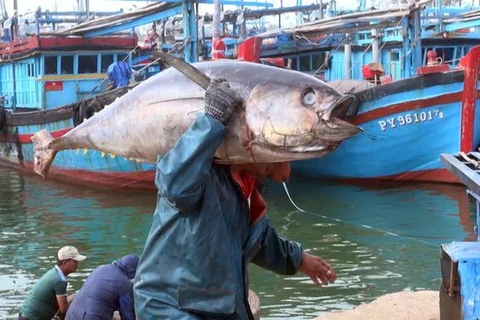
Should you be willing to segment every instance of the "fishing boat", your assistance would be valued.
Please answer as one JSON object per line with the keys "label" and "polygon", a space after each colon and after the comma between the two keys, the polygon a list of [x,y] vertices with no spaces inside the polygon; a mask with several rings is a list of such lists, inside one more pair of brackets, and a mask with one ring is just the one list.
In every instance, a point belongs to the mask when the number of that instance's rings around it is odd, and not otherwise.
{"label": "fishing boat", "polygon": [[[368,62],[368,53],[360,54],[361,45],[354,51],[355,46],[341,41],[331,50],[341,35],[347,36],[346,29],[356,36],[374,33],[371,22],[378,22],[377,30],[392,31],[392,37],[386,48],[397,50],[398,56],[391,52],[391,64],[401,67],[402,77],[398,80],[391,76],[387,82],[372,68],[366,70],[374,75],[365,85],[366,90],[350,90],[360,88],[356,82],[347,90],[356,95],[359,102],[358,109],[352,111],[350,120],[364,128],[364,133],[341,145],[332,155],[319,159],[292,163],[294,172],[331,178],[450,181],[455,179],[440,169],[439,154],[443,152],[452,153],[463,148],[470,150],[479,145],[474,108],[467,106],[468,97],[463,93],[471,86],[476,94],[476,81],[465,75],[471,67],[446,72],[445,66],[431,65],[425,75],[413,76],[412,70],[419,70],[422,54],[429,51],[415,35],[421,34],[420,11],[428,1],[423,0],[405,9],[355,13],[354,29],[348,15],[303,24],[291,30],[283,29],[278,33],[268,32],[240,41],[255,49],[251,61],[269,58],[273,61],[291,59],[290,67],[305,72],[302,66],[317,67],[319,62],[325,80],[331,80],[326,71],[334,70],[332,60],[333,54],[345,55],[352,54],[344,66],[353,73],[350,63],[354,54]],[[0,163],[30,171],[33,165],[33,149],[30,139],[32,134],[42,129],[52,132],[54,137],[61,136],[126,90],[115,93],[106,93],[105,68],[109,63],[124,60],[132,62],[131,51],[139,45],[134,33],[116,34],[111,33],[137,25],[176,16],[182,12],[189,12],[183,22],[186,31],[181,45],[176,48],[186,60],[191,62],[199,60],[197,42],[190,39],[198,33],[195,9],[190,3],[173,3],[153,4],[126,16],[99,18],[54,34],[37,34],[3,43],[0,50],[4,58],[0,64],[0,70],[5,76],[0,83],[0,95],[4,96],[3,109],[0,115]],[[154,166],[140,163],[90,150],[61,151],[50,169],[50,176],[56,179],[98,187],[119,188],[153,189]],[[299,33],[309,41],[317,37],[313,47],[270,50],[275,43],[264,41],[273,38],[280,40]],[[373,48],[371,57],[382,56],[388,50],[379,45],[381,39],[375,37],[362,42]],[[460,57],[480,41],[467,35],[464,48],[456,44],[453,56]],[[281,10],[266,10],[250,11],[251,16],[278,14]],[[393,42],[411,54],[412,59],[406,59]],[[145,54],[138,59],[143,69],[148,63]],[[456,31],[455,17],[450,17],[449,27]],[[213,58],[211,49],[216,50],[212,42],[206,59]],[[306,9],[313,10],[324,10],[323,5]],[[325,32],[336,31],[325,40]],[[425,25],[425,32],[432,32],[429,25]],[[319,27],[319,23],[327,24],[329,28]],[[151,69],[153,74],[160,69]],[[445,136],[438,139],[440,133]]]}
{"label": "fishing boat", "polygon": [[274,30],[256,35],[262,42],[260,57],[281,57],[287,60],[292,69],[309,73],[327,81],[331,86],[344,93],[354,94],[358,100],[357,108],[350,113],[349,121],[363,128],[364,132],[342,143],[333,153],[321,158],[292,163],[293,172],[306,175],[348,180],[373,181],[380,180],[458,182],[440,163],[440,153],[468,152],[477,148],[480,142],[480,111],[475,110],[478,101],[477,78],[470,75],[478,71],[478,55],[480,16],[477,8],[446,8],[425,6],[431,1],[416,1],[404,7],[370,10],[331,17],[280,30]]}
{"label": "fishing boat", "polygon": [[[256,52],[246,59],[238,49],[237,56],[232,55],[226,43],[216,48],[213,39],[204,59],[216,58],[210,53],[221,50],[225,58],[240,58],[255,62],[261,62],[269,59],[279,65],[310,74],[326,81],[342,93],[353,94],[357,97],[358,105],[350,114],[350,120],[364,129],[363,133],[345,142],[331,154],[318,159],[294,162],[292,166],[294,173],[339,179],[358,180],[384,180],[456,182],[455,178],[440,164],[440,153],[447,152],[469,151],[479,146],[475,107],[466,105],[471,104],[468,90],[476,91],[476,81],[464,76],[473,65],[474,58],[466,54],[480,44],[480,10],[475,7],[444,7],[440,1],[421,0],[395,4],[391,1],[386,1],[387,8],[367,8],[367,1],[361,1],[358,9],[349,10],[336,10],[334,1],[326,1],[319,5],[310,7],[296,6],[297,12],[302,12],[294,26],[268,30],[263,29],[266,16],[280,16],[286,12],[292,12],[292,8],[263,9],[230,13],[223,21],[222,30],[229,29],[224,26],[229,22],[236,27],[239,44],[253,43]],[[260,32],[245,40],[248,19],[256,19]],[[470,67],[457,67],[462,56],[472,63]]]}
{"label": "fishing boat", "polygon": [[[135,84],[109,90],[106,69],[113,63],[123,61],[131,64],[131,52],[137,47],[138,39],[136,34],[130,32],[105,35],[78,36],[77,32],[96,30],[114,18],[107,16],[96,19],[92,22],[63,30],[54,30],[47,32],[40,32],[40,25],[45,22],[45,15],[38,10],[33,21],[37,28],[32,35],[18,35],[15,29],[9,28],[13,37],[0,43],[0,94],[1,98],[0,113],[0,164],[32,173],[35,159],[31,138],[33,134],[43,129],[50,131],[54,137],[59,137],[89,118],[132,88]],[[89,150],[68,150],[58,154],[50,170],[50,176],[54,179],[97,187],[118,188],[153,189],[154,165],[138,163],[127,159]],[[129,21],[145,15],[145,12],[117,14],[115,18]],[[154,14],[165,9],[163,4],[155,4],[147,9],[147,14]],[[56,17],[53,21],[63,21]]]}
{"label": "fishing boat", "polygon": [[293,168],[297,173],[338,179],[357,180],[428,181],[439,182],[458,182],[454,176],[441,166],[439,155],[444,152],[455,154],[461,151],[468,152],[477,148],[480,142],[480,111],[475,108],[479,102],[478,81],[480,54],[480,47],[475,47],[463,58],[461,67],[443,72],[435,72],[380,85],[354,93],[359,102],[358,112],[349,118],[349,121],[360,126],[365,131],[340,145],[333,153],[322,158],[294,163]]}
{"label": "fishing boat", "polygon": [[[2,76],[0,83],[0,164],[32,173],[35,159],[31,136],[45,128],[56,139],[88,119],[132,88],[135,84],[110,90],[106,72],[112,63],[126,62],[136,71],[144,70],[146,78],[160,71],[161,61],[150,61],[149,56],[155,48],[151,42],[139,43],[134,27],[155,23],[185,12],[182,24],[187,28],[181,46],[175,45],[166,51],[174,53],[180,52],[187,61],[198,61],[197,41],[191,40],[197,29],[196,7],[190,2],[162,2],[148,5],[130,12],[117,12],[104,15],[91,11],[65,13],[36,11],[28,15],[8,19],[4,25],[4,32],[0,46],[0,72]],[[154,190],[155,165],[142,163],[92,150],[64,150],[57,155],[49,171],[49,178],[91,187],[111,189],[126,188],[140,190]],[[240,1],[244,5],[272,6],[268,3],[246,2]],[[70,26],[63,28],[54,28],[63,22],[69,22]],[[77,18],[65,18],[69,14]]]}

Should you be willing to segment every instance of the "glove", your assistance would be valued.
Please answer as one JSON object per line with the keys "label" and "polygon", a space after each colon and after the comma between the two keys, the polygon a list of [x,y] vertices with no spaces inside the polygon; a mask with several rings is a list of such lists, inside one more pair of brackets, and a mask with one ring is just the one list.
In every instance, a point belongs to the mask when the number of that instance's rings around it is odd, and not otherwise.
{"label": "glove", "polygon": [[216,79],[212,79],[205,93],[204,104],[205,102],[205,114],[211,117],[220,121],[225,125],[233,112],[236,105],[240,103],[240,99],[235,91],[231,89],[226,79],[220,78]]}

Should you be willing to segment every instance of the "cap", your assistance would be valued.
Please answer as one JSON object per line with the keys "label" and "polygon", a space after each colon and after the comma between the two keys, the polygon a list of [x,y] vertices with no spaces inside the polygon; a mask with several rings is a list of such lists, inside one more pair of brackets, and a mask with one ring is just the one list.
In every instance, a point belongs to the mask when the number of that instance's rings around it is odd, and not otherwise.
{"label": "cap", "polygon": [[72,259],[78,261],[82,261],[87,258],[86,257],[86,256],[80,254],[78,250],[75,247],[71,246],[63,246],[58,252],[58,257],[57,255],[58,260],[65,260]]}

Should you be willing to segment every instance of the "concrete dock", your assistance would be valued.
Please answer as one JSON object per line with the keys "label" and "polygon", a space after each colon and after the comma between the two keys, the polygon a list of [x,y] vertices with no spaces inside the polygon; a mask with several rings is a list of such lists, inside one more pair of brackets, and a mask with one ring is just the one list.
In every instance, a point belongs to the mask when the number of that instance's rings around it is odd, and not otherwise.
{"label": "concrete dock", "polygon": [[314,320],[383,320],[387,319],[392,320],[440,320],[439,301],[439,291],[418,291],[414,292],[408,291],[401,292],[393,293],[382,296],[369,303],[363,304],[351,310],[345,311],[339,311],[329,312],[319,317]]}

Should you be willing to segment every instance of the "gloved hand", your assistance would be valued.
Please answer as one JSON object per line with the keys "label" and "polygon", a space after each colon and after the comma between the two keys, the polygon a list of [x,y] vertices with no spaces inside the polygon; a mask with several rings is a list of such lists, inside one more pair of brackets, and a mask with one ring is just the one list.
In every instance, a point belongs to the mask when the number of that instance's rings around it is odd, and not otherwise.
{"label": "gloved hand", "polygon": [[224,124],[228,121],[236,105],[240,103],[240,99],[236,92],[232,89],[230,87],[227,80],[222,78],[212,79],[205,93],[204,104],[205,102],[205,114],[211,117],[220,121]]}

